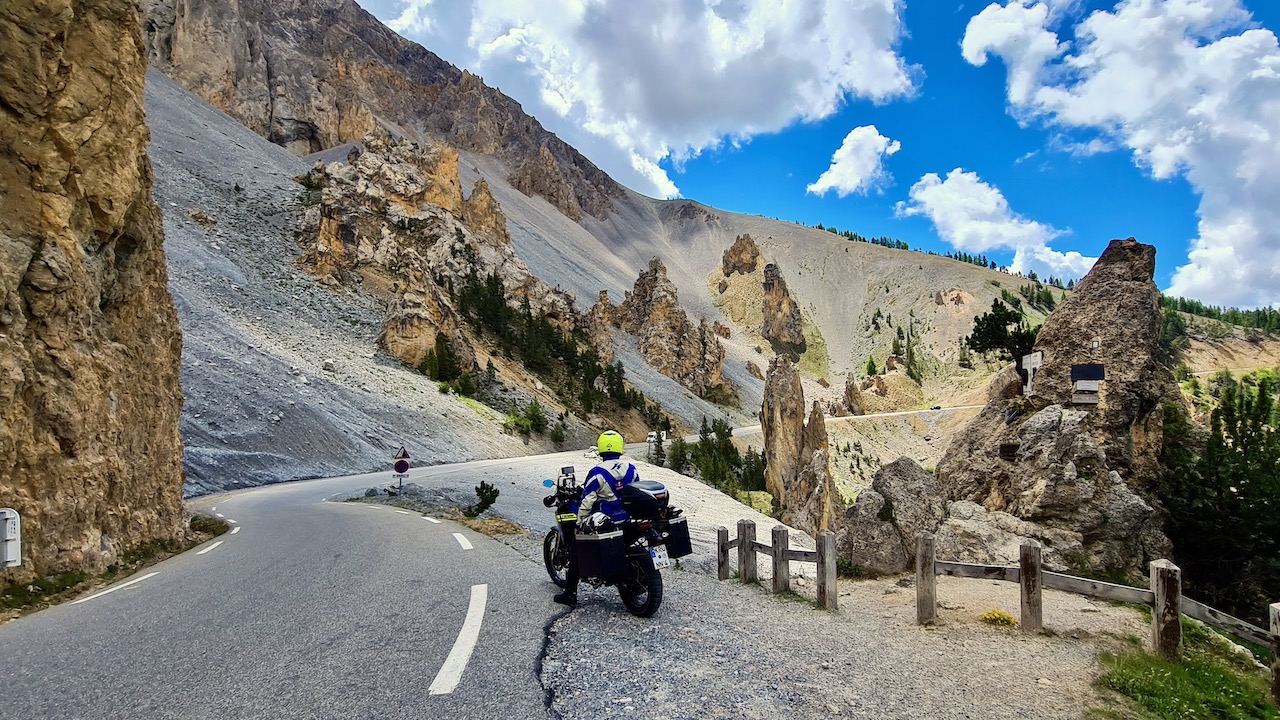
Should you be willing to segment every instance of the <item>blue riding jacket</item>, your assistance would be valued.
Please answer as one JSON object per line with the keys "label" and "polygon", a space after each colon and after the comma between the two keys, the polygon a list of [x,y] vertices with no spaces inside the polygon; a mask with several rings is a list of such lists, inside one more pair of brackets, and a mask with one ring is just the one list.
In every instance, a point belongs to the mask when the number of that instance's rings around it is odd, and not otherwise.
{"label": "blue riding jacket", "polygon": [[629,519],[618,494],[621,488],[634,482],[639,479],[639,474],[634,464],[618,455],[610,454],[602,457],[600,462],[588,471],[582,492],[578,510],[579,522],[583,521],[595,512],[604,513],[617,523]]}

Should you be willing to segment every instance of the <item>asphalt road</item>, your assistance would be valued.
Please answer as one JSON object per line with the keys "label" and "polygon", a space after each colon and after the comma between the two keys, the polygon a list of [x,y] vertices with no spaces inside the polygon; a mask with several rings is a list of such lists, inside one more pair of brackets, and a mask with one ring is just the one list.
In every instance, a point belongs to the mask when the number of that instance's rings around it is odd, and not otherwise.
{"label": "asphalt road", "polygon": [[[563,611],[550,600],[553,590],[540,563],[499,542],[447,521],[436,523],[389,507],[333,501],[391,479],[389,472],[283,484],[201,498],[191,505],[225,515],[238,530],[116,583],[107,594],[85,597],[0,626],[0,715],[9,720],[33,718],[548,718],[538,671],[546,626]],[[413,469],[409,480],[430,487],[469,491],[481,478],[501,476],[505,481],[499,501],[507,517],[528,513],[530,526],[545,525],[541,480],[564,464],[589,465],[581,452]],[[476,629],[473,652],[447,661],[465,625]],[[450,669],[456,673],[456,687],[449,691]]]}

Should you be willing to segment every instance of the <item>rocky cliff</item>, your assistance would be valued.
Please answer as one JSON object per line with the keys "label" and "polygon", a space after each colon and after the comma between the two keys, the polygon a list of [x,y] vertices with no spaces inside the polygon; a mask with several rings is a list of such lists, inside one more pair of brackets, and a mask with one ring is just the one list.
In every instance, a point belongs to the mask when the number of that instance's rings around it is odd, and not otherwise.
{"label": "rocky cliff", "polygon": [[182,448],[177,425],[183,401],[178,380],[181,338],[167,282],[160,211],[150,198],[151,175],[142,102],[145,69],[136,5],[128,0],[51,3],[34,0],[11,0],[0,15],[4,52],[0,58],[0,414],[0,505],[16,508],[23,516],[24,566],[0,573],[0,584],[67,570],[101,571],[122,553],[155,539],[172,539],[183,534]]}
{"label": "rocky cliff", "polygon": [[516,171],[512,183],[527,193],[538,193],[575,221],[585,213],[603,219],[623,189],[582,155],[540,125],[512,99],[418,45],[399,37],[350,0],[141,0],[145,13],[144,34],[150,62],[176,81],[268,139],[303,155],[357,140],[380,126],[412,139],[439,138],[456,147],[504,159]]}
{"label": "rocky cliff", "polygon": [[[659,258],[653,257],[619,307],[593,307],[591,314],[610,318],[615,327],[638,337],[640,352],[647,362],[662,374],[674,379],[700,396],[728,402],[736,396],[736,390],[722,375],[725,352],[715,328],[704,319],[694,325],[680,304],[676,288],[667,276],[667,270]],[[607,295],[601,294],[601,303],[608,303]]]}
{"label": "rocky cliff", "polygon": [[761,417],[766,465],[766,488],[780,508],[782,522],[812,534],[830,528],[832,524],[833,502],[837,492],[832,476],[829,462],[830,454],[824,416],[819,402],[815,402],[807,424],[805,420],[805,402],[799,374],[790,359],[779,355],[771,364],[767,375]]}
{"label": "rocky cliff", "polygon": [[[1170,372],[1155,360],[1161,303],[1153,278],[1155,249],[1130,239],[1113,241],[1073,293],[1045,322],[1034,346],[1044,357],[1027,397],[1016,391],[1016,381],[1007,374],[980,415],[954,439],[938,468],[940,481],[951,499],[975,502],[987,511],[1001,511],[1038,528],[1079,533],[1085,553],[1084,564],[1101,571],[1140,571],[1144,560],[1168,555],[1169,545],[1161,530],[1162,518],[1150,499],[1159,481],[1163,404],[1183,402]],[[1073,366],[1101,366],[1105,374],[1097,392],[1079,392],[1072,380]]]}
{"label": "rocky cliff", "polygon": [[775,263],[765,264],[763,286],[764,295],[762,304],[763,320],[759,333],[772,344],[777,352],[787,352],[795,359],[805,351],[805,339],[803,335],[800,309],[788,290],[780,269]]}
{"label": "rocky cliff", "polygon": [[749,275],[756,271],[760,258],[760,250],[749,234],[743,234],[738,236],[732,246],[725,251],[722,257],[722,272],[726,278],[736,273]]}
{"label": "rocky cliff", "polygon": [[475,352],[464,333],[446,288],[460,289],[469,282],[482,282],[490,275],[499,278],[504,299],[515,308],[527,303],[532,311],[569,329],[576,325],[573,294],[551,288],[530,273],[516,255],[508,233],[506,220],[483,179],[465,199],[458,178],[458,153],[444,144],[396,140],[383,130],[364,136],[361,150],[352,150],[346,163],[319,164],[298,180],[312,193],[319,192],[319,203],[308,209],[298,234],[303,246],[302,264],[325,283],[336,285],[360,281],[353,271],[364,267],[390,276],[392,298],[379,345],[406,364],[417,367],[443,336],[468,369],[474,364]]}

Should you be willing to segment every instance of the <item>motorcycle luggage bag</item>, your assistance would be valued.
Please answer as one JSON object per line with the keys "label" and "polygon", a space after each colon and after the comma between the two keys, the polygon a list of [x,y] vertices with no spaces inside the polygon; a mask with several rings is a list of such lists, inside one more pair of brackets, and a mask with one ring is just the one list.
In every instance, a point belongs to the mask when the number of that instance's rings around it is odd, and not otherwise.
{"label": "motorcycle luggage bag", "polygon": [[580,573],[583,577],[612,577],[623,573],[625,569],[625,543],[621,529],[597,534],[579,533],[575,541]]}
{"label": "motorcycle luggage bag", "polygon": [[664,533],[664,541],[670,558],[675,559],[692,554],[691,541],[686,518],[680,517],[670,521]]}
{"label": "motorcycle luggage bag", "polygon": [[639,480],[622,487],[618,494],[629,517],[633,519],[656,519],[668,505],[669,499],[669,493],[662,483],[655,481]]}

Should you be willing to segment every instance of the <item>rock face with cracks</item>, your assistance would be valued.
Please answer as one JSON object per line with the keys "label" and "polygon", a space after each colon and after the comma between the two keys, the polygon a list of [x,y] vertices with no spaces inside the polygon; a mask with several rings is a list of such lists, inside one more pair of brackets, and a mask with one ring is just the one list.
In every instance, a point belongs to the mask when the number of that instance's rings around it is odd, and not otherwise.
{"label": "rock face with cracks", "polygon": [[815,402],[807,424],[804,415],[805,402],[798,372],[788,357],[779,355],[771,364],[767,375],[762,412],[762,430],[764,438],[764,455],[767,461],[765,477],[767,490],[782,509],[781,521],[811,534],[828,529],[832,526],[833,501],[836,491],[829,464],[830,452],[824,418],[820,403]]}
{"label": "rock face with cracks", "polygon": [[804,352],[806,343],[802,330],[802,321],[799,307],[788,291],[780,269],[775,263],[765,264],[763,285],[764,293],[762,304],[763,322],[760,328],[760,334],[774,345],[775,350],[789,352],[795,359]]}
{"label": "rock face with cracks", "polygon": [[23,518],[23,566],[0,572],[0,585],[63,571],[99,572],[125,552],[153,540],[183,536],[180,361],[181,337],[167,282],[160,211],[150,198],[151,174],[142,102],[145,65],[136,4],[127,0],[56,2],[10,0],[0,15],[0,171],[0,426],[0,505],[17,509]]}
{"label": "rock face with cracks", "polygon": [[758,266],[761,254],[759,248],[749,234],[738,235],[732,246],[725,251],[722,257],[722,271],[725,277],[738,273],[749,275],[755,272]]}
{"label": "rock face with cracks", "polygon": [[462,322],[444,288],[496,276],[505,299],[516,308],[527,302],[532,311],[570,330],[576,323],[573,294],[551,288],[530,273],[516,255],[508,233],[506,220],[484,181],[480,180],[465,199],[459,182],[456,151],[438,142],[423,146],[378,131],[363,137],[363,151],[352,150],[346,163],[319,164],[299,180],[321,196],[319,205],[309,208],[298,235],[303,245],[302,264],[323,282],[338,285],[357,281],[356,269],[369,268],[391,275],[393,296],[378,344],[403,362],[416,368],[443,337],[466,368],[474,370],[476,354],[461,329]]}
{"label": "rock face with cracks", "polygon": [[600,303],[590,311],[592,315],[609,318],[615,326],[639,338],[639,348],[646,361],[661,373],[674,379],[701,396],[716,393],[736,393],[722,375],[725,352],[715,328],[704,319],[694,325],[680,304],[675,286],[667,277],[667,270],[659,258],[653,257],[621,304],[615,308],[608,304],[607,294],[601,294]]}
{"label": "rock face with cracks", "polygon": [[[1170,372],[1156,361],[1161,298],[1153,282],[1155,249],[1130,239],[1113,241],[1075,291],[1044,323],[1034,347],[1045,354],[1030,396],[1023,398],[1005,375],[981,414],[953,441],[939,466],[939,477],[950,498],[973,502],[989,513],[1005,513],[1022,522],[1015,531],[1025,535],[1061,530],[1080,537],[1086,564],[1096,570],[1136,572],[1148,558],[1167,556],[1170,546],[1161,529],[1163,518],[1150,499],[1161,478],[1162,406],[1183,401]],[[1083,364],[1102,364],[1106,370],[1096,404],[1074,404],[1071,368]],[[980,513],[972,512],[966,522],[981,523]]]}

